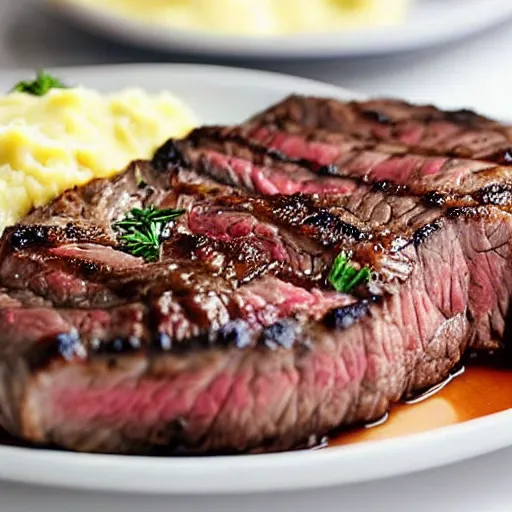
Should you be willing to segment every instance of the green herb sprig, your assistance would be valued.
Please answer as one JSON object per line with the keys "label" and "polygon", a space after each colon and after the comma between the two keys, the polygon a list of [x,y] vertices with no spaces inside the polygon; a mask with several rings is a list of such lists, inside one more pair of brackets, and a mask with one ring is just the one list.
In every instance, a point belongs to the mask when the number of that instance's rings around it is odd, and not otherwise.
{"label": "green herb sprig", "polygon": [[371,271],[369,267],[358,269],[352,265],[348,256],[344,251],[336,257],[334,261],[328,277],[329,283],[333,286],[336,291],[344,293],[351,293],[356,287],[369,281],[371,277]]}
{"label": "green herb sprig", "polygon": [[18,83],[12,88],[11,92],[20,92],[38,96],[44,96],[49,90],[57,88],[59,89],[68,88],[59,79],[42,70],[37,73],[36,79],[32,81],[22,81]]}
{"label": "green herb sprig", "polygon": [[153,206],[143,209],[135,208],[129,211],[124,219],[114,224],[114,228],[120,232],[120,240],[125,250],[135,256],[142,257],[148,262],[157,260],[160,253],[160,247],[163,241],[164,230],[170,222],[183,214],[185,210],[167,209],[158,209]]}

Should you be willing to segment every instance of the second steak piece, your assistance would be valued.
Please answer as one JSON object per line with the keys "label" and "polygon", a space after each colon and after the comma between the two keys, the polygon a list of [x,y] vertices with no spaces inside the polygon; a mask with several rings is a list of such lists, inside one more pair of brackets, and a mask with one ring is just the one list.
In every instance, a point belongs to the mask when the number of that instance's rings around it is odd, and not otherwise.
{"label": "second steak piece", "polygon": [[422,152],[433,155],[481,159],[496,163],[508,165],[512,163],[512,127],[484,117],[468,110],[444,111],[429,105],[414,105],[403,101],[388,99],[344,102],[332,99],[293,95],[252,118],[249,124],[293,131],[304,129],[308,131],[323,130],[334,133],[339,132],[369,141],[377,141],[403,145],[414,152]]}

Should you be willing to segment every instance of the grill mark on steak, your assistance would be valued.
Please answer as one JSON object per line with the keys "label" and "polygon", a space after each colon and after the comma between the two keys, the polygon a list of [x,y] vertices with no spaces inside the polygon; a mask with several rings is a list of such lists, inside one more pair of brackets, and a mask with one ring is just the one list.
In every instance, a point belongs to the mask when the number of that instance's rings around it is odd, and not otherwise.
{"label": "grill mark on steak", "polygon": [[[277,149],[273,149],[272,139],[280,134],[264,128],[239,127],[209,126],[198,128],[192,131],[186,139],[193,148],[208,147],[223,153],[248,159],[257,165],[274,167],[281,162],[283,170],[287,168],[285,163],[293,163],[305,168],[315,175],[323,175],[328,176],[333,175],[328,164],[315,163],[312,159],[302,158],[292,159]],[[358,139],[346,138],[342,135],[343,140],[351,150],[371,147],[368,142]],[[288,166],[291,171],[300,172],[292,167]]]}
{"label": "grill mark on steak", "polygon": [[45,247],[54,247],[66,242],[75,243],[86,243],[92,241],[106,245],[112,245],[112,239],[97,226],[91,225],[81,225],[68,222],[65,226],[32,224],[30,225],[20,225],[6,228],[5,233],[5,237],[10,237],[10,243],[13,248],[21,250],[32,246],[44,248]]}

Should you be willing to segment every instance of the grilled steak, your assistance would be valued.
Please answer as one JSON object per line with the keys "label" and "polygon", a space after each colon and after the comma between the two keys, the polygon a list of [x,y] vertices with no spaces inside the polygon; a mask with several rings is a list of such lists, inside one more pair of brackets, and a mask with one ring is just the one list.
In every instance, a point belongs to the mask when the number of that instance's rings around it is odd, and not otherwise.
{"label": "grilled steak", "polygon": [[[149,162],[135,162],[115,179],[96,181],[63,194],[50,205],[33,211],[23,222],[6,230],[0,245],[0,424],[15,436],[40,444],[52,444],[75,450],[114,453],[229,453],[290,449],[337,428],[376,421],[396,402],[420,393],[444,380],[468,352],[503,351],[508,333],[512,286],[512,232],[510,168],[503,156],[508,147],[509,128],[467,112],[451,113],[389,101],[346,104],[329,100],[293,97],[241,126],[199,128],[186,139],[167,141]],[[168,224],[158,260],[149,262],[126,251],[114,226],[132,209],[151,206],[185,211]],[[371,282],[338,293],[329,281],[329,272],[340,252],[349,255],[353,266],[372,268]],[[402,135],[421,128],[415,138]]]}

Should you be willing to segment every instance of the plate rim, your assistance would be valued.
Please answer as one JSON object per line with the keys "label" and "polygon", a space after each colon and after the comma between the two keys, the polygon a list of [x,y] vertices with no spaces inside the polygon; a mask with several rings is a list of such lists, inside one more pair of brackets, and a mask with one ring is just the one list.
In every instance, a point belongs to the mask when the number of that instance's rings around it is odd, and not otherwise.
{"label": "plate rim", "polygon": [[[0,479],[13,482],[34,484],[52,487],[167,495],[184,494],[235,494],[312,489],[364,482],[421,471],[461,461],[498,450],[512,445],[512,409],[465,422],[391,439],[370,441],[315,451],[307,450],[272,454],[183,458],[158,458],[143,456],[109,455],[80,453],[12,446],[0,446]],[[279,73],[220,66],[189,64],[121,64],[111,65],[68,67],[53,67],[53,71],[67,75],[105,73],[119,70],[135,74],[152,69],[155,74],[180,73],[194,75],[216,73],[220,78],[238,76],[241,82],[253,83],[255,77],[272,82],[266,88],[281,90],[290,88],[289,92],[310,90],[310,95],[329,90],[333,96],[347,99],[365,97],[358,93],[319,81]],[[27,70],[4,70],[2,78],[19,76]],[[418,460],[410,457],[416,450],[429,455]],[[476,437],[483,430],[486,436]],[[390,457],[395,462],[389,467]],[[110,478],[103,477],[107,470]]]}
{"label": "plate rim", "polygon": [[[461,2],[458,13],[453,6],[451,23],[438,24],[432,29],[432,24],[419,22],[414,28],[410,26],[408,36],[404,37],[404,31],[398,31],[391,27],[375,27],[360,31],[313,34],[308,33],[286,36],[269,36],[262,38],[247,36],[212,35],[200,30],[172,29],[151,26],[145,23],[139,23],[126,16],[104,11],[98,7],[85,5],[68,0],[50,0],[48,4],[55,13],[69,19],[96,35],[138,46],[164,51],[177,50],[187,53],[215,55],[226,57],[242,57],[274,59],[374,55],[420,49],[467,37],[472,34],[486,29],[506,20],[512,13],[512,3],[505,0],[474,0],[480,2],[473,6],[474,12],[464,10]],[[368,44],[368,40],[375,40],[375,34],[377,38],[373,45]],[[413,9],[426,9],[423,7],[413,5]],[[414,0],[414,2],[423,2],[426,0]]]}

